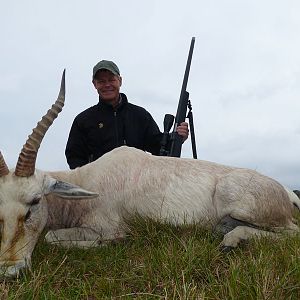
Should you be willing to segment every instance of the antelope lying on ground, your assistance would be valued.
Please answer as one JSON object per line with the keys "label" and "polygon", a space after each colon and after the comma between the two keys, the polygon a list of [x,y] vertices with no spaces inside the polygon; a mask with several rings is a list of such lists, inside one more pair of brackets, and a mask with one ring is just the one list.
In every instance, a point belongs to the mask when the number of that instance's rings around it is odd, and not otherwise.
{"label": "antelope lying on ground", "polygon": [[178,225],[198,222],[202,225],[217,228],[225,234],[222,243],[223,247],[236,247],[240,241],[255,235],[274,235],[281,231],[297,232],[298,228],[293,222],[292,216],[293,204],[300,208],[300,202],[297,196],[274,180],[252,170],[225,166],[207,161],[154,156],[133,148],[121,147],[108,153],[94,162],[71,171],[43,172],[35,169],[35,162],[38,150],[44,135],[64,105],[65,80],[63,75],[60,92],[57,101],[37,125],[23,147],[14,170],[9,170],[0,152],[0,220],[2,224],[2,234],[0,258],[0,269],[5,276],[16,276],[23,269],[30,266],[32,252],[42,230],[47,228],[46,241],[68,246],[88,247],[98,245],[102,242],[123,238],[126,233],[124,219],[136,214],[149,218]]}

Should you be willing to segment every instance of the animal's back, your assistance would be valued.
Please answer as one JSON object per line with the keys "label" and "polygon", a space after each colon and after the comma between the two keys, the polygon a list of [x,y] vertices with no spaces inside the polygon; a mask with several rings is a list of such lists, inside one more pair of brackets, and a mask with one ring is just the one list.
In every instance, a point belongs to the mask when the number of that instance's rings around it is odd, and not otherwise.
{"label": "animal's back", "polygon": [[128,190],[131,190],[134,183],[136,195],[130,198],[133,207],[139,212],[170,220],[186,221],[197,220],[216,222],[226,215],[262,227],[276,227],[280,228],[293,226],[292,219],[293,206],[292,201],[293,196],[279,183],[275,180],[250,169],[230,167],[211,162],[199,160],[158,157],[146,154],[139,150],[127,148],[119,148],[118,153],[126,152],[131,161],[140,167],[133,172],[129,178]]}
{"label": "animal's back", "polygon": [[[124,170],[124,176],[126,179],[123,185],[124,198],[122,202],[123,210],[148,216],[161,220],[178,223],[195,221],[199,220],[206,221],[210,221],[215,218],[216,214],[213,202],[213,197],[216,184],[220,177],[234,169],[233,168],[206,161],[190,159],[181,159],[169,157],[162,157],[154,156],[133,148],[125,147],[120,147],[107,154],[106,160],[113,160],[115,165]],[[113,179],[116,180],[115,174]]]}
{"label": "animal's back", "polygon": [[161,220],[181,223],[196,220],[215,222],[226,215],[260,226],[276,226],[280,227],[290,222],[292,218],[292,204],[286,191],[278,182],[253,170],[230,167],[215,163],[206,161],[190,159],[154,156],[137,149],[128,147],[119,147],[101,157],[96,161],[79,169],[73,173],[73,177],[80,178],[79,182],[73,182],[89,190],[90,189],[100,194],[100,198],[96,200],[101,202],[101,208],[112,209],[120,215],[124,212],[136,213]]}

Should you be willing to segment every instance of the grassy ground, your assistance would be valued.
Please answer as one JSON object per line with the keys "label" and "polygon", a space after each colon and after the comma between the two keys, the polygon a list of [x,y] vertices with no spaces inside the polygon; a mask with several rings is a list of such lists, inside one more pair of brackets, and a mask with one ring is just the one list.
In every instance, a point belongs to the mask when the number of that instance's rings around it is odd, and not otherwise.
{"label": "grassy ground", "polygon": [[180,228],[157,224],[153,222],[137,220],[132,226],[131,234],[126,241],[96,249],[83,250],[73,249],[66,250],[55,246],[50,246],[42,241],[38,243],[33,256],[33,268],[21,278],[11,281],[0,281],[0,299],[158,299],[281,299],[300,299],[300,237],[286,237],[275,242],[269,239],[253,240],[229,253],[222,253],[218,246],[222,238],[193,225]]}

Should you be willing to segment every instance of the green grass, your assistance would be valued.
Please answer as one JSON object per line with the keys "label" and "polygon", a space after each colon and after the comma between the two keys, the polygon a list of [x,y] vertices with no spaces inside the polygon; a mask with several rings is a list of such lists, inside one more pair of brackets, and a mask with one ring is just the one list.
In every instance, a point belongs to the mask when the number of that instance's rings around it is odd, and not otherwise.
{"label": "green grass", "polygon": [[229,253],[223,253],[218,247],[222,236],[215,235],[195,225],[178,228],[174,226],[162,225],[152,221],[143,221],[138,219],[130,225],[131,233],[126,240],[119,243],[87,250],[71,249],[67,250],[56,246],[49,246],[41,240],[38,244],[33,255],[33,268],[22,277],[14,280],[0,282],[0,299],[153,299],[284,299],[300,299],[300,236],[284,238],[276,241],[266,238],[259,240],[253,240]]}

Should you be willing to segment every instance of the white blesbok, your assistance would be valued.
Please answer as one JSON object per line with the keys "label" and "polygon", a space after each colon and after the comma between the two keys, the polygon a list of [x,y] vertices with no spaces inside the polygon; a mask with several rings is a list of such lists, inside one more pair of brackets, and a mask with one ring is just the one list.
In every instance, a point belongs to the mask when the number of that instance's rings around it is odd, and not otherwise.
{"label": "white blesbok", "polygon": [[126,147],[120,147],[106,154],[94,162],[71,171],[45,172],[34,169],[36,156],[44,135],[64,105],[65,79],[63,74],[60,92],[57,101],[37,125],[23,147],[15,169],[9,170],[0,152],[0,218],[2,233],[0,256],[0,270],[3,276],[17,276],[22,269],[30,266],[32,252],[42,230],[47,228],[46,241],[64,246],[88,247],[124,237],[126,233],[125,219],[136,214],[149,218],[178,225],[198,222],[202,225],[217,229],[224,233],[223,247],[236,247],[240,241],[254,236],[275,235],[282,231],[299,232],[298,227],[293,222],[293,206],[300,207],[300,202],[297,196],[276,181],[253,170],[230,167],[206,161],[154,156],[137,149]]}

